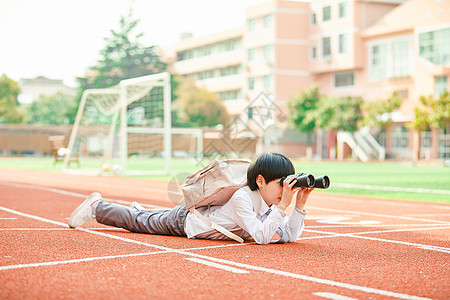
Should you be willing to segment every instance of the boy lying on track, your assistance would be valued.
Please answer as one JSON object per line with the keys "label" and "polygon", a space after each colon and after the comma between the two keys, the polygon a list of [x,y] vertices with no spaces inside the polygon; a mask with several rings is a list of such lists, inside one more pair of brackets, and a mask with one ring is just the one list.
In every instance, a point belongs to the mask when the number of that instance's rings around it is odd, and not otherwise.
{"label": "boy lying on track", "polygon": [[[283,243],[296,241],[303,231],[306,212],[305,205],[310,194],[314,188],[293,187],[296,182],[294,166],[290,160],[282,154],[274,153],[268,153],[261,155],[247,170],[247,183],[249,188],[241,188],[235,192],[229,201],[222,206],[214,206],[200,210],[201,214],[209,220],[233,232],[244,240],[253,239],[259,244],[269,244],[276,233],[280,237],[276,242]],[[213,239],[221,240],[228,239],[225,235],[211,228],[195,215],[187,210],[185,204],[181,204],[171,209],[143,209],[138,203],[129,207],[104,201],[99,193],[92,193],[71,215],[68,222],[70,227],[75,228],[95,219],[102,224],[126,229],[132,232],[164,235],[183,236],[190,238]],[[255,212],[251,194],[253,190],[257,194],[261,202],[260,209]],[[292,201],[295,201],[295,206],[288,218],[285,211]],[[286,178],[281,185],[280,180]]]}

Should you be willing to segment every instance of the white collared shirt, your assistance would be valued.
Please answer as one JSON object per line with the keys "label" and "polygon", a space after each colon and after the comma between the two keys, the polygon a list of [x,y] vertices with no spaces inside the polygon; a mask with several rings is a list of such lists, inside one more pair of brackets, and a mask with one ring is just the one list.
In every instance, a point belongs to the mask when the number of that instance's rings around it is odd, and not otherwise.
{"label": "white collared shirt", "polygon": [[[224,206],[202,207],[196,209],[210,221],[219,225],[233,232],[245,240],[251,237],[259,244],[268,244],[276,232],[281,238],[278,243],[292,242],[296,241],[303,231],[306,211],[301,212],[295,207],[289,217],[275,205],[270,206],[271,211],[265,220],[261,221],[262,216],[270,209],[261,196],[261,210],[256,214],[253,209],[253,202],[249,193],[242,188],[235,192],[229,201]],[[228,238],[221,233],[212,229],[194,214],[189,213],[186,220],[185,229],[188,238],[217,239],[222,240]],[[234,231],[232,230],[240,227],[241,230]]]}

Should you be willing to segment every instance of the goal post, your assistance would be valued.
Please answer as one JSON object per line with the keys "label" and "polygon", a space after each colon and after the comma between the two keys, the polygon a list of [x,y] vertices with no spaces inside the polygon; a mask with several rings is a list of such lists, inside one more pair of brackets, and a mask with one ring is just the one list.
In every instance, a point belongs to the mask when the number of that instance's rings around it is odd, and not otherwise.
{"label": "goal post", "polygon": [[[120,174],[139,175],[168,174],[170,170],[172,154],[171,95],[170,74],[166,72],[123,80],[115,86],[103,89],[88,89],[83,93],[69,141],[63,164],[63,171],[71,173],[100,174]],[[81,166],[77,169],[70,165],[70,159],[77,155]],[[135,168],[131,167],[130,160],[137,161],[141,159],[146,163],[134,162]],[[156,159],[157,163],[150,163],[150,159]]]}

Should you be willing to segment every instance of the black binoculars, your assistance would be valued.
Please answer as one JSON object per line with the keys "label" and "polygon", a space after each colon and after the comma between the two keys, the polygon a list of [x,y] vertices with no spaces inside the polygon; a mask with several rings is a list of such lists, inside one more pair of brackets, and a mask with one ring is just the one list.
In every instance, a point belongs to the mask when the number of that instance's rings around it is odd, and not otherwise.
{"label": "black binoculars", "polygon": [[[328,176],[324,175],[316,178],[313,175],[309,174],[302,173],[298,173],[294,175],[297,182],[292,186],[295,187],[321,188],[325,189],[328,188],[330,184],[330,180]],[[283,186],[283,183],[286,178],[282,178],[280,181],[280,185]]]}

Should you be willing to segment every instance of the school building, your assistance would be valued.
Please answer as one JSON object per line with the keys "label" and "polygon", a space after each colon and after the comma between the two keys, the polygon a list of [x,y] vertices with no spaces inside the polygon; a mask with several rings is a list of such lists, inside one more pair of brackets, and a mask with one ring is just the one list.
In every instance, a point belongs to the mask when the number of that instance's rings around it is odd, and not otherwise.
{"label": "school building", "polygon": [[[404,99],[401,108],[390,116],[392,123],[385,128],[372,128],[356,135],[337,135],[338,153],[332,151],[336,145],[336,134],[318,131],[311,137],[285,128],[286,118],[277,118],[259,131],[262,142],[275,144],[275,149],[296,157],[314,154],[323,158],[343,158],[350,152],[354,153],[370,152],[357,155],[362,160],[386,157],[412,158],[419,147],[418,139],[421,138],[420,155],[428,159],[450,159],[450,127],[423,132],[420,136],[407,128],[406,124],[414,118],[414,108],[419,105],[419,98],[423,95],[438,96],[449,89],[450,61],[450,0],[322,0],[300,1],[273,0],[247,8],[245,26],[197,38],[187,33],[172,47],[169,65],[171,73],[194,77],[198,85],[217,93],[224,102],[229,112],[248,122],[253,112],[251,105],[263,92],[285,116],[289,113],[287,106],[288,101],[302,90],[318,82],[322,95],[337,96],[356,96],[368,101],[387,98],[395,92]],[[271,135],[283,132],[277,139],[265,139],[264,135]],[[362,145],[372,143],[376,139],[378,145]],[[338,144],[345,144],[345,148],[340,148]]]}

